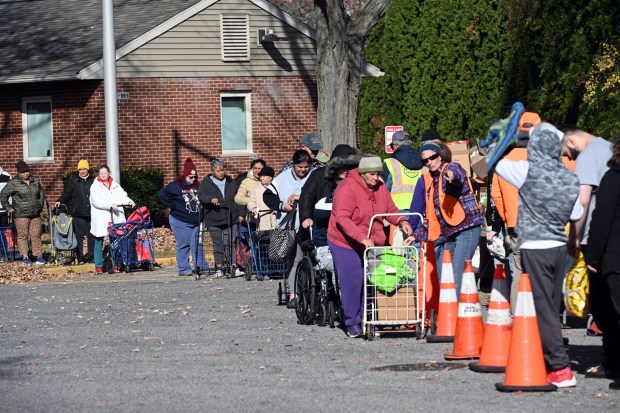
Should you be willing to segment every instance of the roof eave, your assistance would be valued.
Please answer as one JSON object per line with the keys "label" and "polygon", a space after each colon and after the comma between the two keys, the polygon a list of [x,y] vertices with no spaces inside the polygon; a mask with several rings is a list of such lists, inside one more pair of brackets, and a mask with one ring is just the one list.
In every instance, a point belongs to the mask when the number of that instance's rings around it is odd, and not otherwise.
{"label": "roof eave", "polygon": [[29,83],[44,82],[55,81],[74,80],[78,79],[76,73],[61,73],[63,74],[43,75],[24,75],[4,77],[0,77],[0,84],[6,84]]}

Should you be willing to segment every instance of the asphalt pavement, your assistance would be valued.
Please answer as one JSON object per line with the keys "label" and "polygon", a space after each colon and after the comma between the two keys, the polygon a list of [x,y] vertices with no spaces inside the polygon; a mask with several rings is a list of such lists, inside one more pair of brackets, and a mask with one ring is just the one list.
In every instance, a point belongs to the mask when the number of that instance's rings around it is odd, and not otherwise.
{"label": "asphalt pavement", "polygon": [[241,278],[225,279],[178,277],[174,267],[148,272],[97,276],[82,275],[63,281],[0,286],[0,412],[254,412],[279,411],[314,412],[386,411],[407,412],[620,412],[618,391],[608,390],[608,380],[583,378],[586,369],[600,362],[601,337],[587,337],[583,326],[563,331],[570,341],[568,348],[578,382],[577,387],[550,393],[502,393],[495,390],[495,383],[503,381],[503,374],[478,374],[465,369],[466,362],[444,362],[443,355],[451,350],[451,344],[429,344],[410,335],[384,336],[374,341],[347,338],[339,328],[297,325],[295,313],[277,304],[278,281],[248,282]]}

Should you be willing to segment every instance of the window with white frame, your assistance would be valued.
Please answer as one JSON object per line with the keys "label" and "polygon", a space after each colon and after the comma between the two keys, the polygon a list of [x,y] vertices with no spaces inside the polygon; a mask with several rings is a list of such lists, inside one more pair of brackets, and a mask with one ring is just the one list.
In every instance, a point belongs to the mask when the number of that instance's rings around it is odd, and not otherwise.
{"label": "window with white frame", "polygon": [[221,31],[221,45],[222,61],[228,62],[237,61],[250,61],[250,32],[249,15],[245,14],[224,14],[220,15]]}
{"label": "window with white frame", "polygon": [[222,152],[230,155],[239,154],[246,154],[252,152],[251,113],[251,93],[221,93],[221,119],[222,141]]}
{"label": "window with white frame", "polygon": [[32,162],[38,162],[53,161],[54,157],[53,150],[52,104],[50,96],[43,96],[41,97],[27,97],[22,99],[22,118],[23,140],[23,154],[24,160]]}

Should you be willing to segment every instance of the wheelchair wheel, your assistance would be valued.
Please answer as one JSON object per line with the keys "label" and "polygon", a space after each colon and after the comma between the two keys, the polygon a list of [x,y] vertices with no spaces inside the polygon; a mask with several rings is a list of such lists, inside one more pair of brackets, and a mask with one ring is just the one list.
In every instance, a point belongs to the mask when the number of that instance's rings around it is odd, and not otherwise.
{"label": "wheelchair wheel", "polygon": [[328,313],[329,325],[330,328],[335,328],[336,312],[336,307],[333,301],[329,300],[328,303],[327,309]]}
{"label": "wheelchair wheel", "polygon": [[114,265],[112,257],[110,255],[106,255],[104,258],[103,263],[103,271],[108,273],[109,274],[113,274],[114,272]]}
{"label": "wheelchair wheel", "polygon": [[306,325],[312,323],[314,318],[315,302],[315,275],[311,260],[307,257],[303,257],[299,263],[296,270],[295,285],[295,297],[297,298],[296,313],[299,324]]}
{"label": "wheelchair wheel", "polygon": [[321,302],[318,309],[317,318],[317,325],[321,327],[325,326],[327,322],[328,315],[328,311],[327,306],[323,303]]}

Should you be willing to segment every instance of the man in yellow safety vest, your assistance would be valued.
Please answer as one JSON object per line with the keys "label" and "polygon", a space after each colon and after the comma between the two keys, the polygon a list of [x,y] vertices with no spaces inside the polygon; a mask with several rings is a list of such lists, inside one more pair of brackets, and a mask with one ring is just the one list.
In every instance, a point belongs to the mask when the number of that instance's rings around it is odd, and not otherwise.
{"label": "man in yellow safety vest", "polygon": [[415,186],[421,175],[421,171],[422,165],[419,152],[411,146],[412,142],[410,135],[406,132],[401,130],[394,133],[392,139],[391,147],[394,151],[392,155],[384,161],[383,168],[380,176],[390,192],[393,200],[397,207],[403,212],[408,212],[412,201]]}

